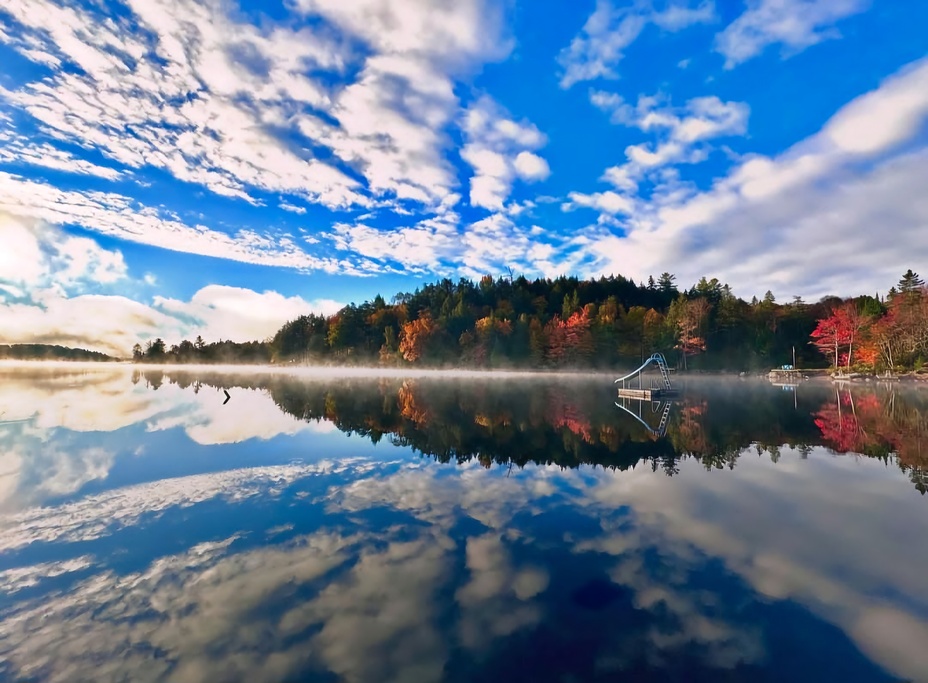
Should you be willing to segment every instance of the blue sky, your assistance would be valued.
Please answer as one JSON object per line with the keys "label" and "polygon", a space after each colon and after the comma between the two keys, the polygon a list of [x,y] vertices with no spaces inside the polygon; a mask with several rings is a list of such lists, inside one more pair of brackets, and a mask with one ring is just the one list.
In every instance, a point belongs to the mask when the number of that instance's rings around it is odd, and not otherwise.
{"label": "blue sky", "polygon": [[154,335],[176,338],[201,329],[207,338],[263,338],[288,317],[310,310],[331,312],[344,303],[408,290],[441,276],[521,273],[530,276],[621,274],[641,280],[668,270],[686,287],[703,275],[724,280],[746,299],[770,289],[781,299],[886,291],[906,268],[928,271],[928,212],[922,179],[928,176],[928,4],[900,1],[824,0],[524,2],[481,0],[440,3],[421,0],[293,0],[259,3],[135,0],[97,3],[20,0],[0,8],[0,234],[0,307],[7,324],[0,341],[56,340],[117,350]]}

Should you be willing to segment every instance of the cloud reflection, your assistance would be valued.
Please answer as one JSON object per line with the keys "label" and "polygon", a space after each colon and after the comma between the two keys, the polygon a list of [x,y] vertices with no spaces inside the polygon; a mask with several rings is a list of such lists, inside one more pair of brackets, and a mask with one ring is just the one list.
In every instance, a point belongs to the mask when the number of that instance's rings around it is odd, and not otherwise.
{"label": "cloud reflection", "polygon": [[[14,518],[3,537],[6,551],[30,541],[75,542],[132,526],[157,526],[159,511],[212,497],[231,507],[254,505],[307,476],[323,477],[328,516],[309,534],[269,519],[257,546],[242,535],[196,544],[183,553],[161,557],[142,570],[123,574],[105,568],[68,591],[11,603],[0,621],[0,655],[18,674],[50,680],[277,680],[327,671],[347,682],[440,680],[462,651],[472,667],[488,666],[515,633],[531,633],[554,617],[559,594],[573,590],[550,570],[574,557],[602,558],[608,577],[646,621],[604,629],[596,667],[617,674],[632,665],[658,667],[698,651],[702,666],[723,669],[760,663],[766,656],[764,624],[746,621],[722,589],[698,583],[713,557],[767,600],[792,600],[847,631],[861,649],[890,671],[917,679],[927,662],[917,639],[925,630],[928,581],[920,571],[928,553],[874,527],[873,506],[898,489],[900,474],[889,469],[863,473],[845,460],[820,461],[842,492],[796,495],[804,477],[795,454],[786,452],[784,468],[759,459],[720,476],[686,462],[678,478],[640,469],[627,472],[530,468],[506,478],[498,469],[332,464],[326,468],[258,468],[138,487]],[[545,515],[570,515],[585,531],[552,537]],[[926,530],[923,516],[913,515],[898,533],[918,535]],[[826,507],[854,531],[835,535]],[[32,575],[62,571],[53,564],[32,567]],[[803,535],[789,530],[793,516],[806,524]],[[788,500],[793,510],[785,523],[781,510]]]}
{"label": "cloud reflection", "polygon": [[101,365],[92,369],[55,366],[51,368],[0,367],[0,510],[25,507],[79,491],[87,482],[106,480],[117,456],[113,444],[123,442],[109,439],[102,445],[83,445],[100,440],[97,435],[141,426],[148,433],[181,430],[194,443],[205,446],[239,443],[255,439],[266,440],[308,432],[325,433],[336,429],[331,423],[300,420],[279,410],[267,391],[243,388],[233,389],[234,399],[223,406],[223,393],[214,387],[194,388],[172,383],[160,384],[155,391],[130,368]]}

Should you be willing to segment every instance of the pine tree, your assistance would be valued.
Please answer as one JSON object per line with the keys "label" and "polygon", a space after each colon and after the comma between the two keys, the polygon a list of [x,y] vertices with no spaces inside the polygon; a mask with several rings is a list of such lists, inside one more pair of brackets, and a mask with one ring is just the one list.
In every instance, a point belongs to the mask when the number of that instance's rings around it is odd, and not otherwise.
{"label": "pine tree", "polygon": [[912,269],[908,269],[898,283],[898,291],[905,295],[918,291],[925,286],[925,281],[918,276]]}
{"label": "pine tree", "polygon": [[662,273],[657,282],[659,290],[663,293],[667,294],[677,292],[675,282],[676,276],[667,272]]}

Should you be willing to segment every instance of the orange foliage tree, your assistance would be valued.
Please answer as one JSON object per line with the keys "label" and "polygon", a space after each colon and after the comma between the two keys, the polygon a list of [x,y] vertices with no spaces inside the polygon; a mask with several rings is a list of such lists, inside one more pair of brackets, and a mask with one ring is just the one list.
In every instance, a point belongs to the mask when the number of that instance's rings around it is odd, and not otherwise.
{"label": "orange foliage tree", "polygon": [[418,318],[403,325],[399,346],[399,350],[405,360],[415,362],[422,358],[426,353],[429,340],[439,332],[440,328],[432,318],[428,311],[424,311]]}

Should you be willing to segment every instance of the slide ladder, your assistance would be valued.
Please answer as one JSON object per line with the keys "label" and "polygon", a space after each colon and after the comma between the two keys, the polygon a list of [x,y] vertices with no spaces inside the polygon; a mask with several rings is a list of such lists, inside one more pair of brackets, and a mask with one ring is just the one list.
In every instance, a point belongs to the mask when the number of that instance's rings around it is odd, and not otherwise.
{"label": "slide ladder", "polygon": [[657,432],[658,435],[662,437],[665,435],[671,409],[671,402],[666,402],[664,409]]}
{"label": "slide ladder", "polygon": [[663,403],[663,410],[658,428],[654,428],[641,417],[622,403],[614,402],[614,405],[630,415],[650,433],[657,437],[663,437],[665,436],[670,414],[672,407],[672,402]]}

